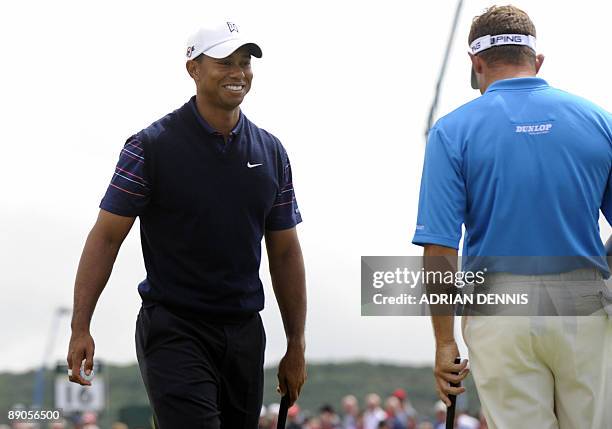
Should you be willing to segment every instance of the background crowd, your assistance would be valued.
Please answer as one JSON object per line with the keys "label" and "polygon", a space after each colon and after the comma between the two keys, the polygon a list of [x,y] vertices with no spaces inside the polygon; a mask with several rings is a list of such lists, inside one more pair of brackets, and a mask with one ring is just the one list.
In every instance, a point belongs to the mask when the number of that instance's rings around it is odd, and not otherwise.
{"label": "background crowd", "polygon": [[[434,404],[431,410],[427,410],[422,414],[418,413],[412,405],[403,389],[397,389],[383,401],[377,393],[370,393],[364,398],[362,408],[354,395],[347,395],[342,400],[338,411],[330,404],[323,405],[315,413],[300,409],[299,403],[289,409],[286,429],[444,429],[445,425],[447,408],[443,402],[439,401]],[[475,417],[462,410],[457,410],[455,420],[455,429],[487,429],[486,420],[481,416]],[[279,405],[274,403],[262,408],[259,429],[276,429]]]}

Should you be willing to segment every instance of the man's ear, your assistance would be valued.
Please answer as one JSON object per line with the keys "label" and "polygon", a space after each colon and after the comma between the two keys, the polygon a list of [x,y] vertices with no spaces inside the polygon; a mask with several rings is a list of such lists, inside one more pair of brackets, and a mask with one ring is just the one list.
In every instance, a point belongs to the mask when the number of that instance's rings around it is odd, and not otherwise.
{"label": "man's ear", "polygon": [[482,59],[475,55],[469,52],[467,53],[470,57],[474,71],[479,74],[482,74],[483,70],[483,63]]}
{"label": "man's ear", "polygon": [[186,63],[186,68],[189,74],[194,80],[198,80],[199,78],[199,65],[197,61],[193,60],[188,60]]}
{"label": "man's ear", "polygon": [[544,61],[545,57],[543,54],[538,54],[536,57],[535,66],[536,70],[536,74],[538,73]]}

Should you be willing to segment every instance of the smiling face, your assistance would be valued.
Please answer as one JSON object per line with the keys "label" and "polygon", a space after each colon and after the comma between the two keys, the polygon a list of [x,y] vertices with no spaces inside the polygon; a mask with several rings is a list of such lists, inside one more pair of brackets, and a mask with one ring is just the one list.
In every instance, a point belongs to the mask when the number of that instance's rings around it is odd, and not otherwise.
{"label": "smiling face", "polygon": [[188,61],[187,66],[189,73],[196,83],[197,91],[207,105],[211,107],[226,110],[234,110],[239,106],[250,89],[253,76],[251,68],[251,56],[247,47],[243,46],[235,51],[226,58],[218,59],[202,55],[198,59]]}

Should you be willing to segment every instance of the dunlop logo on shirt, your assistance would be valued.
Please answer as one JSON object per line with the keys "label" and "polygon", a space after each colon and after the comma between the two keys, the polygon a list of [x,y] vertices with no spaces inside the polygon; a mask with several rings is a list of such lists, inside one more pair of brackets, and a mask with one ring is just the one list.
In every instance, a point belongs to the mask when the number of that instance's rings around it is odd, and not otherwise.
{"label": "dunlop logo on shirt", "polygon": [[548,134],[553,127],[553,123],[539,123],[541,124],[525,125],[515,125],[515,133],[526,133],[530,135]]}

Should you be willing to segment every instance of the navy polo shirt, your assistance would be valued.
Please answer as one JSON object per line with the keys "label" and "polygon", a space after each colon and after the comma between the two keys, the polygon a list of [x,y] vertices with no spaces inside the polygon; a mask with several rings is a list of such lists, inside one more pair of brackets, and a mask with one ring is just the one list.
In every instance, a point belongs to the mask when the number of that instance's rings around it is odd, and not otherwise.
{"label": "navy polo shirt", "polygon": [[[501,80],[491,84],[483,95],[440,119],[429,133],[421,184],[417,225],[413,243],[421,245],[432,244],[457,248],[461,237],[463,224],[466,231],[463,248],[464,269],[479,269],[482,262],[490,269],[493,262],[493,270],[527,274],[568,271],[584,267],[597,267],[607,277],[608,268],[598,226],[599,212],[612,224],[612,115],[589,101],[552,87],[542,79],[532,77]],[[535,256],[555,258],[512,258],[518,256]]]}
{"label": "navy polo shirt", "polygon": [[194,96],[189,102],[128,139],[123,148],[111,182],[99,207],[117,215],[140,218],[141,241],[147,276],[138,289],[143,301],[159,302],[184,312],[196,315],[246,315],[262,310],[264,303],[263,287],[259,275],[261,243],[265,230],[280,230],[292,228],[302,220],[294,194],[289,160],[286,151],[276,137],[253,124],[241,113],[238,122],[227,141],[204,120],[197,110]]}

